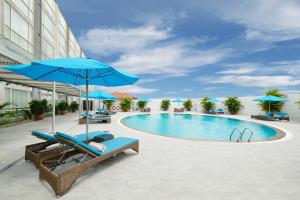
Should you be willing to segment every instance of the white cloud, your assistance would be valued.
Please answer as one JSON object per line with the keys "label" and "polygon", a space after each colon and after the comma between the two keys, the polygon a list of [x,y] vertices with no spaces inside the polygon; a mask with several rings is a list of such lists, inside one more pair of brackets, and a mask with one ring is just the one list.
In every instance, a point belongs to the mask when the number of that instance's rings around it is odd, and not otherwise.
{"label": "white cloud", "polygon": [[184,92],[189,92],[194,91],[190,88],[185,88],[181,90]]}
{"label": "white cloud", "polygon": [[95,90],[102,90],[106,91],[110,93],[115,92],[126,92],[132,94],[151,94],[157,91],[158,89],[151,88],[147,88],[141,87],[137,85],[130,85],[126,86],[114,87],[110,87],[94,86]]}
{"label": "white cloud", "polygon": [[145,74],[158,75],[167,77],[174,76],[182,76],[186,75],[193,70],[204,65],[213,64],[221,60],[228,55],[231,50],[227,49],[217,48],[205,50],[199,50],[199,45],[216,38],[203,37],[199,38],[176,38],[172,33],[172,29],[168,28],[162,28],[158,26],[149,25],[146,25],[134,28],[108,28],[98,28],[92,29],[82,34],[79,41],[86,50],[100,56],[107,55],[120,54],[119,58],[112,62],[112,65],[123,69],[129,72],[137,74]]}
{"label": "white cloud", "polygon": [[237,22],[246,26],[248,30],[246,31],[245,36],[248,39],[260,39],[270,41],[278,41],[297,38],[300,37],[300,2],[297,0],[287,0],[283,1],[279,0],[253,0],[249,1],[226,1],[226,4],[221,5],[222,10],[220,10],[224,19],[230,21]]}
{"label": "white cloud", "polygon": [[212,91],[217,89],[219,87],[206,87],[202,89],[205,91]]}
{"label": "white cloud", "polygon": [[163,45],[132,52],[129,52],[122,55],[119,60],[113,63],[112,65],[117,66],[128,71],[132,73],[141,74],[163,75],[166,76],[183,76],[195,69],[202,66],[215,63],[221,60],[228,54],[229,50],[227,49],[220,49],[206,50],[204,51],[195,49],[189,45],[189,42],[183,41],[175,41],[177,42],[170,43]]}
{"label": "white cloud", "polygon": [[223,74],[248,74],[253,72],[257,70],[256,68],[249,68],[246,67],[242,68],[236,69],[232,69],[224,70],[216,73]]}
{"label": "white cloud", "polygon": [[208,77],[204,78],[202,77],[198,79],[206,83],[210,83],[223,84],[223,83],[232,84],[238,85],[244,87],[276,87],[293,86],[300,85],[300,77],[286,76],[275,76],[277,75],[271,76],[253,76],[241,75],[243,76],[235,75],[225,75],[227,76],[215,77]]}
{"label": "white cloud", "polygon": [[84,49],[98,55],[110,55],[110,54],[126,52],[133,50],[140,49],[153,44],[159,41],[171,38],[170,30],[168,28],[164,29],[158,29],[153,26],[142,26],[135,28],[97,28],[91,29],[83,33],[79,38],[80,43]]}

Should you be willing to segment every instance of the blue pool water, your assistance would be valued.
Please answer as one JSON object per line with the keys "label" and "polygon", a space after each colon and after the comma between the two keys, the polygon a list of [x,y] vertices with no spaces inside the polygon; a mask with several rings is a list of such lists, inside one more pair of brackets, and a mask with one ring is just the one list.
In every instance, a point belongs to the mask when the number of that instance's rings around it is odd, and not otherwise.
{"label": "blue pool water", "polygon": [[[237,128],[241,130],[248,128],[252,130],[253,134],[251,141],[260,141],[269,140],[276,136],[276,131],[270,127],[260,124],[236,119],[213,116],[202,115],[184,114],[171,114],[163,113],[161,114],[145,114],[130,116],[123,119],[122,123],[131,128],[150,133],[158,135],[196,140],[229,141],[230,136],[233,129]],[[247,141],[250,135],[249,133],[245,133],[242,141]],[[240,134],[235,133],[232,138],[233,140],[237,140]]]}

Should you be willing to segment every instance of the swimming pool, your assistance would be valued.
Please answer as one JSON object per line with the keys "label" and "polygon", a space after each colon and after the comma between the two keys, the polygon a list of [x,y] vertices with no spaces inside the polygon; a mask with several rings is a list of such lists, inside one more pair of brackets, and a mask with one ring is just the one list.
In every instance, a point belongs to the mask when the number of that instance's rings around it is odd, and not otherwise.
{"label": "swimming pool", "polygon": [[[179,114],[160,113],[156,114],[142,114],[129,116],[122,119],[121,122],[128,127],[141,131],[163,136],[181,138],[195,140],[227,141],[229,142],[233,129],[238,128],[241,132],[246,128],[250,129],[253,133],[250,141],[262,141],[278,139],[284,136],[284,133],[262,124],[242,120],[215,116],[188,114]],[[247,142],[251,134],[250,131],[246,130],[242,139],[243,142]],[[236,131],[232,136],[232,141],[237,141],[241,134]]]}

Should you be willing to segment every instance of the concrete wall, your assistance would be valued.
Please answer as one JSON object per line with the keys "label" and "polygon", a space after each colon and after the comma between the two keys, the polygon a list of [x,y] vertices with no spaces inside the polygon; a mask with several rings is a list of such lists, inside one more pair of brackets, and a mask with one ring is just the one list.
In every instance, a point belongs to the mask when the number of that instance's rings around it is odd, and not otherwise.
{"label": "concrete wall", "polygon": [[[246,97],[239,97],[239,98],[244,106],[244,108],[238,113],[241,115],[248,115],[248,116],[252,114],[260,114],[264,113],[260,110],[260,108],[257,104],[258,102],[252,100],[259,97],[260,96],[248,96]],[[290,113],[289,114],[291,119],[296,121],[300,121],[300,111],[299,107],[295,102],[295,101],[300,100],[300,94],[288,94],[288,99],[290,100],[284,104],[283,111]],[[147,107],[149,107],[154,111],[159,111],[160,109],[160,104],[162,100],[163,99],[153,99],[148,103]],[[193,111],[202,112],[199,99],[192,99],[193,101]],[[170,109],[168,110],[172,111],[174,107],[177,107],[178,103],[172,103]],[[222,103],[217,103],[216,106],[218,108],[222,108],[223,107]],[[224,98],[219,98],[222,99],[226,99]],[[225,112],[227,112],[226,109]]]}

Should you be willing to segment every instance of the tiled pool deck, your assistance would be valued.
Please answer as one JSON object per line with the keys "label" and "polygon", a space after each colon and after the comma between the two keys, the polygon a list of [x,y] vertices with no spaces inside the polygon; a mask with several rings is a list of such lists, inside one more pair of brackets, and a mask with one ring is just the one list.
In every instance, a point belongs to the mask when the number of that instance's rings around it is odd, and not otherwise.
{"label": "tiled pool deck", "polygon": [[[90,130],[108,130],[117,136],[126,136],[140,139],[140,151],[139,156],[129,150],[126,155],[121,155],[104,163],[89,171],[77,181],[70,191],[59,199],[97,199],[110,200],[119,199],[124,200],[163,199],[170,200],[217,199],[244,200],[249,199],[253,200],[278,199],[296,200],[300,199],[300,135],[300,122],[267,122],[268,124],[280,127],[293,133],[292,138],[286,141],[265,143],[243,144],[220,142],[207,142],[184,140],[157,136],[145,133],[141,133],[127,128],[119,124],[119,119],[129,114],[125,113],[119,113],[114,116],[111,124],[90,124]],[[33,129],[47,131],[51,128],[51,118],[42,121],[23,124],[6,128],[0,128],[0,169],[17,160],[18,162],[0,174],[0,199],[26,199],[31,200],[56,199],[52,190],[46,182],[39,182],[38,172],[32,163],[23,161],[25,145],[40,141],[29,134]],[[57,117],[57,130],[71,134],[84,132],[86,126],[78,124],[78,113]],[[237,116],[235,117],[249,119],[249,117]]]}

